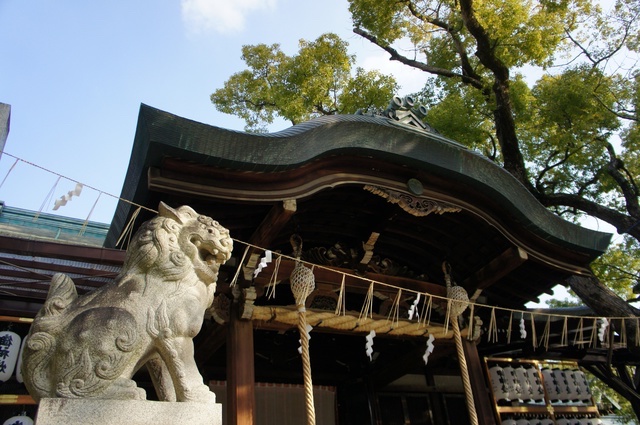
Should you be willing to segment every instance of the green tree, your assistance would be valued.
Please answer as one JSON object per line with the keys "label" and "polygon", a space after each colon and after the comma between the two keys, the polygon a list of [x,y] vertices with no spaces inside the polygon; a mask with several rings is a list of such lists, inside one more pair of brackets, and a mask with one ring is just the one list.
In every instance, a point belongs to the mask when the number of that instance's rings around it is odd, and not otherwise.
{"label": "green tree", "polygon": [[[426,120],[444,134],[483,152],[500,164],[517,179],[543,204],[566,218],[576,220],[586,215],[608,222],[627,238],[593,266],[600,278],[572,277],[566,281],[574,293],[597,314],[604,316],[637,316],[639,312],[627,302],[638,268],[635,255],[640,245],[640,191],[635,180],[639,172],[638,151],[640,139],[637,108],[640,102],[640,69],[638,65],[640,4],[635,0],[617,0],[610,12],[603,12],[594,0],[402,0],[383,2],[372,0],[349,0],[355,32],[385,50],[391,59],[426,72],[427,83],[419,98],[431,107]],[[619,369],[600,374],[630,401],[637,415],[640,411],[640,397],[635,389],[622,382],[638,372]],[[408,55],[402,54],[398,44],[409,41],[415,49]],[[541,75],[535,82],[525,76],[533,71]],[[463,114],[468,123],[461,127],[459,114]]]}
{"label": "green tree", "polygon": [[347,52],[348,45],[335,34],[325,34],[312,42],[301,40],[298,55],[288,56],[281,51],[278,43],[268,46],[264,44],[243,46],[242,57],[249,69],[232,75],[225,83],[223,88],[216,90],[211,96],[211,100],[219,111],[239,116],[246,121],[246,131],[261,132],[278,117],[285,119],[294,124],[319,116],[341,113],[354,113],[359,109],[384,106],[398,89],[395,79],[375,71],[366,71],[359,67],[352,73],[355,58]]}

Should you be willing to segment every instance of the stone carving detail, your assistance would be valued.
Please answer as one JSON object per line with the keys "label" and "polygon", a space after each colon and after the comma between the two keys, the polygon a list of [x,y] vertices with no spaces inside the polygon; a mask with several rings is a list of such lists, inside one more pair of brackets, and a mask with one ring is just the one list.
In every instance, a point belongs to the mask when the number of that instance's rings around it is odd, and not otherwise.
{"label": "stone carving detail", "polygon": [[187,205],[174,210],[161,202],[158,216],[142,225],[130,243],[122,270],[116,280],[83,296],[78,296],[73,281],[66,275],[58,274],[53,277],[47,300],[32,324],[23,358],[24,381],[31,395],[37,400],[44,397],[122,399],[146,399],[146,394],[131,378],[140,367],[147,366],[160,400],[213,402],[216,397],[204,384],[193,357],[194,351],[192,339],[200,330],[205,312],[213,300],[219,268],[231,255],[232,241],[227,230],[209,217],[199,215]]}
{"label": "stone carving detail", "polygon": [[405,193],[387,189],[385,189],[370,185],[365,185],[364,189],[372,193],[387,199],[388,202],[397,204],[404,210],[410,214],[419,217],[426,216],[432,213],[439,214],[454,212],[461,212],[460,208],[448,203],[429,199],[414,197]]}

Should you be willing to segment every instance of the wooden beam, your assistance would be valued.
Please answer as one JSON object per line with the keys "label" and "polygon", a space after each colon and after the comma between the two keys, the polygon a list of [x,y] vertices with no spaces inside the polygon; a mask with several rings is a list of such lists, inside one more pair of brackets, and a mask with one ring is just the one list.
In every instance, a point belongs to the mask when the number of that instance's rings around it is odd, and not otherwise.
{"label": "wooden beam", "polygon": [[104,248],[49,242],[31,240],[8,237],[3,237],[0,237],[0,252],[11,252],[21,254],[46,257],[70,259],[76,261],[97,262],[103,264],[110,264],[122,266],[126,253],[125,251]]}
{"label": "wooden beam", "polygon": [[253,327],[252,322],[238,319],[238,304],[234,302],[231,307],[231,311],[227,334],[227,425],[253,425],[255,421],[255,377]]}
{"label": "wooden beam", "polygon": [[518,247],[511,247],[495,258],[488,264],[479,270],[463,282],[463,286],[469,290],[474,291],[478,289],[485,289],[492,285],[517,268],[525,262],[528,258],[527,253],[522,249]]}
{"label": "wooden beam", "polygon": [[463,348],[469,374],[479,425],[496,425],[496,419],[492,407],[492,401],[488,394],[490,390],[487,385],[483,371],[484,366],[480,358],[474,341],[470,341],[465,338],[463,340]]}
{"label": "wooden beam", "polygon": [[[277,236],[295,213],[297,208],[296,200],[286,200],[273,206],[261,223],[255,230],[249,240],[250,244],[261,247],[268,247]],[[244,277],[246,281],[251,281],[259,260],[263,252],[254,248],[250,248],[243,266]]]}

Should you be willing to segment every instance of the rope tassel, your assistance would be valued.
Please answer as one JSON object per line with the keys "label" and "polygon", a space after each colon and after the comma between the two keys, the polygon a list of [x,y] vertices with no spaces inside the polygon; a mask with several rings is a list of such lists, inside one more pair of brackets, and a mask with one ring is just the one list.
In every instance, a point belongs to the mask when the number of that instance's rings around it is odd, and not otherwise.
{"label": "rope tassel", "polygon": [[312,270],[306,267],[299,261],[302,250],[302,241],[299,236],[295,235],[291,237],[291,243],[293,247],[296,258],[298,260],[290,278],[291,289],[295,298],[298,311],[298,329],[300,337],[303,371],[307,420],[307,425],[315,425],[315,418],[314,401],[309,346],[309,331],[306,319],[306,310],[305,305],[307,297],[312,293],[315,288],[315,279]]}
{"label": "rope tassel", "polygon": [[469,420],[472,425],[478,425],[478,419],[475,406],[468,369],[467,367],[459,324],[458,317],[466,308],[469,302],[468,295],[464,289],[453,285],[450,274],[451,268],[449,264],[445,262],[442,266],[447,287],[447,297],[449,298],[447,314],[447,322],[450,314],[452,315],[451,320],[456,346],[457,354],[460,367],[465,394],[466,402],[469,413]]}

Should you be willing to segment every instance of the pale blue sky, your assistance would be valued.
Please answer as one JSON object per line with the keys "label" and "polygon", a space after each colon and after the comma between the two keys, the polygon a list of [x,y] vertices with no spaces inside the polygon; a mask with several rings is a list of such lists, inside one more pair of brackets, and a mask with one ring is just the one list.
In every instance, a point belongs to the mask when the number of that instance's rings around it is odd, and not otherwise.
{"label": "pale blue sky", "polygon": [[[353,34],[346,0],[301,1],[297,0],[247,0],[81,1],[0,0],[0,101],[11,105],[11,129],[5,148],[6,152],[110,194],[119,195],[128,163],[140,104],[144,103],[187,118],[226,128],[242,130],[244,124],[240,119],[216,112],[208,96],[232,74],[245,68],[239,56],[242,44],[279,43],[287,54],[295,54],[300,38],[311,40],[326,32],[336,32],[349,41],[352,52],[358,54],[359,64],[399,75],[404,94],[418,89],[425,81],[425,75],[409,69],[399,74],[400,65],[392,66],[383,52]],[[58,177],[19,162],[0,189],[0,199],[10,206],[39,210]],[[86,219],[98,197],[98,192],[86,188],[81,194],[55,213]],[[110,222],[117,201],[102,194],[91,217],[93,221]],[[54,200],[74,188],[75,183],[62,179],[43,211],[50,212]],[[14,159],[5,155],[0,162],[0,181],[4,178]]]}

